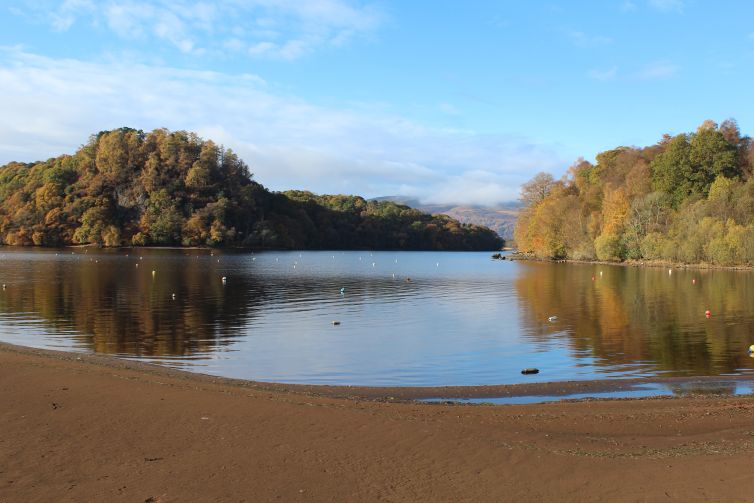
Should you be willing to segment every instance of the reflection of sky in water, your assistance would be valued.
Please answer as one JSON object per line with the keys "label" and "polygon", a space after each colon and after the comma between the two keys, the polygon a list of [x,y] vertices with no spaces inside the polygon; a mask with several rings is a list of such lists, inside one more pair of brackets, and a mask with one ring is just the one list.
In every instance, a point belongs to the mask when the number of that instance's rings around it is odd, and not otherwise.
{"label": "reflection of sky in water", "polygon": [[[678,271],[670,277],[663,270],[560,264],[526,264],[490,260],[488,253],[382,252],[303,252],[225,253],[200,250],[61,251],[5,249],[0,256],[0,275],[7,288],[0,293],[0,339],[16,344],[108,353],[217,375],[271,381],[323,384],[383,385],[470,385],[664,375],[715,375],[751,373],[753,361],[746,355],[754,319],[746,307],[754,304],[750,273],[719,271]],[[708,304],[716,311],[711,321],[697,315]],[[541,368],[537,376],[521,376],[521,367]]]}
{"label": "reflection of sky in water", "polygon": [[702,394],[717,395],[746,395],[754,393],[754,381],[722,381],[712,382],[659,383],[653,382],[637,384],[615,391],[600,391],[581,393],[567,393],[556,395],[530,395],[480,398],[435,398],[420,400],[425,402],[436,403],[450,402],[462,404],[482,404],[505,405],[542,403],[563,400],[594,399],[616,399],[698,395]]}

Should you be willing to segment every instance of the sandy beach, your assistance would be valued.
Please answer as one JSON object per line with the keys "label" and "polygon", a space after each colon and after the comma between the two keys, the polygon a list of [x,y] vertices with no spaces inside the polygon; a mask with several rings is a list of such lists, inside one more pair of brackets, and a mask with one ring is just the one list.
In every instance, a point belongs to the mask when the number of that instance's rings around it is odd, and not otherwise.
{"label": "sandy beach", "polygon": [[507,406],[424,404],[404,400],[396,389],[323,388],[265,384],[208,377],[100,356],[38,350],[0,344],[0,502],[55,501],[127,501],[132,502],[255,501],[751,501],[754,481],[754,397],[699,396],[669,399],[607,400]]}

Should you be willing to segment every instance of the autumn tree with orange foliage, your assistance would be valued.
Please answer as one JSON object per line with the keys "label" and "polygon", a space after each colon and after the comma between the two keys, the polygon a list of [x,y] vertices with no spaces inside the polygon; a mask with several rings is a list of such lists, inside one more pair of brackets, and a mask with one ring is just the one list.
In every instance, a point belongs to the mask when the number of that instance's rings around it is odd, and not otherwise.
{"label": "autumn tree with orange foliage", "polygon": [[620,261],[628,259],[641,260],[665,260],[686,263],[708,263],[720,265],[754,265],[754,154],[751,137],[742,136],[735,120],[729,119],[719,125],[707,119],[694,133],[664,136],[656,145],[642,148],[620,147],[597,154],[595,165],[580,158],[569,170],[563,180],[552,182],[545,196],[540,198],[531,197],[531,187],[540,185],[544,177],[540,174],[522,187],[522,200],[525,204],[513,235],[520,250],[533,253],[541,257]]}

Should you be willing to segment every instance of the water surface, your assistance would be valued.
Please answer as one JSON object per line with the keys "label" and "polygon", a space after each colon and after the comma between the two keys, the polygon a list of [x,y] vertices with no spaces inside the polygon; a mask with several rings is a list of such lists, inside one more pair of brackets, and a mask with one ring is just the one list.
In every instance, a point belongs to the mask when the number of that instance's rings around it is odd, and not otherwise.
{"label": "water surface", "polygon": [[[222,376],[294,383],[409,386],[471,385],[650,376],[740,375],[754,372],[754,361],[746,350],[754,341],[754,273],[735,271],[691,271],[594,265],[491,261],[489,253],[394,252],[301,252],[225,253],[202,250],[49,250],[1,248],[0,257],[0,340],[28,346],[112,354]],[[526,376],[519,374],[523,367],[538,367],[541,373]]]}

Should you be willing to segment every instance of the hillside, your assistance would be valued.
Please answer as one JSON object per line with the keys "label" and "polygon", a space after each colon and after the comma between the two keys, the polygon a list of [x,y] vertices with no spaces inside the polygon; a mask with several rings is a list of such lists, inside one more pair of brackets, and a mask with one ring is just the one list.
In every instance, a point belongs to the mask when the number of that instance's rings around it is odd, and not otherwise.
{"label": "hillside", "polygon": [[402,204],[432,214],[442,214],[447,215],[463,223],[485,226],[491,229],[506,240],[512,239],[516,220],[520,211],[521,205],[517,202],[502,203],[493,207],[454,205],[424,204],[415,199],[398,196],[386,196],[371,199],[375,201],[387,201]]}
{"label": "hillside", "polygon": [[727,120],[719,125],[708,119],[695,132],[663,137],[657,144],[645,147],[620,147],[597,154],[595,164],[582,160],[572,166],[564,180],[556,181],[542,172],[521,189],[526,202],[516,226],[515,237],[519,249],[542,257],[611,260],[657,260],[687,263],[705,263],[725,266],[754,264],[754,153],[751,138],[741,134],[735,120]]}
{"label": "hillside", "polygon": [[335,195],[316,195],[305,191],[271,192],[252,179],[248,166],[230,150],[189,132],[158,129],[148,133],[128,128],[96,133],[75,153],[35,163],[12,162],[0,167],[0,237],[4,244],[54,246],[77,244],[93,244],[112,247],[134,245],[231,246],[257,248],[459,250],[494,250],[502,247],[502,240],[491,230],[481,226],[464,224],[446,216],[432,216],[406,206],[390,202],[367,201],[359,196]]}

